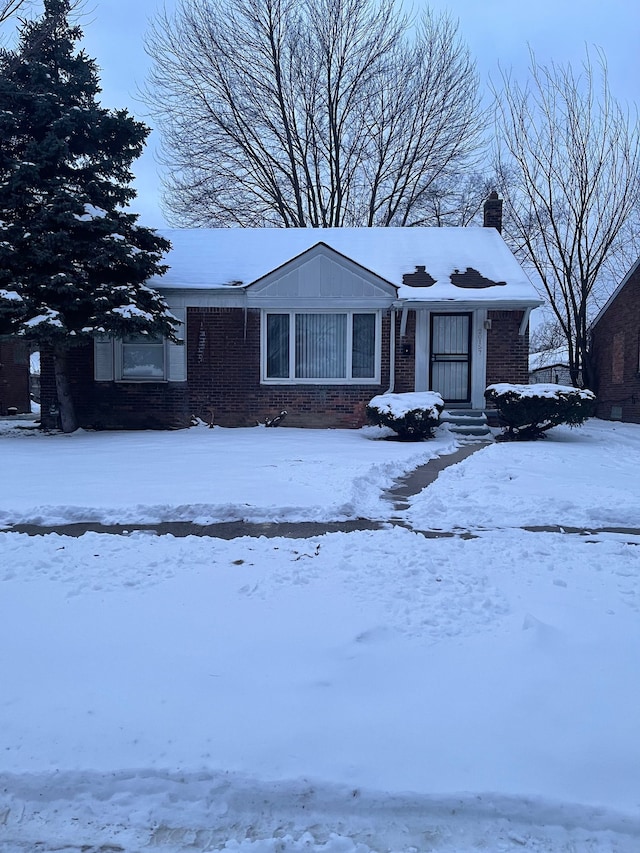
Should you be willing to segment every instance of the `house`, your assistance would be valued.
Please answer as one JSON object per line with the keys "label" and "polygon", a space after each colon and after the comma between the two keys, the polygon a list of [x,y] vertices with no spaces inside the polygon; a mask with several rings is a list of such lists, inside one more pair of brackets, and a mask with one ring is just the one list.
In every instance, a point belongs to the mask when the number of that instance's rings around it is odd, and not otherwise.
{"label": "house", "polygon": [[553,349],[536,352],[529,354],[529,380],[530,384],[547,383],[571,386],[572,384],[569,367],[568,347],[558,347]]}
{"label": "house", "polygon": [[0,416],[5,416],[16,411],[20,413],[30,412],[29,366],[29,350],[28,345],[25,341],[7,338],[0,338]]}
{"label": "house", "polygon": [[598,314],[592,326],[590,351],[595,375],[598,401],[596,414],[599,418],[640,423],[640,258],[631,269]]}
{"label": "house", "polygon": [[[71,379],[80,425],[97,428],[171,428],[188,426],[191,415],[224,426],[253,425],[286,410],[286,425],[317,427],[358,427],[364,423],[366,403],[384,391],[438,390],[453,409],[483,409],[485,385],[499,381],[527,383],[528,313],[542,301],[499,233],[501,202],[494,193],[485,206],[486,228],[189,229],[164,232],[172,244],[167,275],[149,282],[164,295],[174,315],[182,321],[181,344],[139,337],[122,340],[104,339],[72,351]],[[51,369],[42,364],[42,421],[54,403]]]}

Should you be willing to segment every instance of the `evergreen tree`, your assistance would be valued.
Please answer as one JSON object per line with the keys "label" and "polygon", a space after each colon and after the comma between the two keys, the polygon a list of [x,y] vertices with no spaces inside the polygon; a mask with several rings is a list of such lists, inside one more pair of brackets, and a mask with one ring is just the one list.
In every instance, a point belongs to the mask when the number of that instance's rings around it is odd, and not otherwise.
{"label": "evergreen tree", "polygon": [[143,283],[151,277],[167,271],[160,261],[171,245],[152,230],[136,225],[137,215],[126,211],[134,195],[130,165],[141,154],[149,129],[123,110],[106,110],[96,101],[100,90],[96,62],[77,49],[82,31],[69,23],[70,0],[45,0],[42,18],[22,24],[18,48],[0,54],[0,333],[16,333],[52,349],[63,430],[72,431],[77,425],[66,374],[66,356],[70,345],[103,334],[172,334],[175,324],[162,298]]}

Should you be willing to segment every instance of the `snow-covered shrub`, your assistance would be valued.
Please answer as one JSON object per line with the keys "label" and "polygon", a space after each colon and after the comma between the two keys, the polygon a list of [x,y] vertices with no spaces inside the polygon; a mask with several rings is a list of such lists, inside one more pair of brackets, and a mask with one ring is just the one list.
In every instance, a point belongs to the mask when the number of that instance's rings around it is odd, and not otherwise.
{"label": "snow-covered shrub", "polygon": [[502,383],[488,386],[485,392],[486,399],[495,405],[504,430],[500,438],[504,440],[533,440],[546,437],[545,432],[555,426],[565,423],[571,427],[580,425],[595,413],[596,397],[590,390],[550,384],[517,385]]}
{"label": "snow-covered shrub", "polygon": [[389,393],[376,396],[370,402],[367,407],[367,416],[372,423],[379,426],[387,426],[395,431],[399,439],[410,441],[419,441],[433,436],[433,428],[437,426],[440,414],[444,406],[442,398],[437,392],[413,392],[409,393]]}

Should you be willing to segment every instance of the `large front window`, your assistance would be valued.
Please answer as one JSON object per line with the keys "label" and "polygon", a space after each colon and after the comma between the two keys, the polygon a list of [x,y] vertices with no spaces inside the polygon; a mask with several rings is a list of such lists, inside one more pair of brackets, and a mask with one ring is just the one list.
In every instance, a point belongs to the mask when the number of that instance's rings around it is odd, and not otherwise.
{"label": "large front window", "polygon": [[265,312],[263,316],[263,361],[262,378],[264,382],[330,383],[379,383],[380,341],[380,320],[378,312]]}

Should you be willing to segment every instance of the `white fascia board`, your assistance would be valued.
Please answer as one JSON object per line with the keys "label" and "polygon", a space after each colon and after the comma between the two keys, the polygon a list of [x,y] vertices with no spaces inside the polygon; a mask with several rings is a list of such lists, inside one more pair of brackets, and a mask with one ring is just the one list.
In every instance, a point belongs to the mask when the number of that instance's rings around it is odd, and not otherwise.
{"label": "white fascia board", "polygon": [[320,311],[324,309],[331,311],[342,310],[383,310],[391,307],[393,300],[387,297],[370,297],[366,298],[348,297],[301,297],[281,296],[257,297],[248,292],[246,304],[247,308],[277,309],[303,311],[308,310]]}
{"label": "white fascia board", "polygon": [[207,289],[164,289],[158,288],[158,292],[163,296],[170,307],[235,307],[242,308],[246,307],[246,290],[242,287],[233,288]]}
{"label": "white fascia board", "polygon": [[392,304],[394,308],[399,309],[406,307],[411,310],[421,311],[419,310],[450,313],[480,310],[502,310],[515,311],[531,309],[543,305],[544,300],[510,301],[498,301],[448,300],[444,301],[410,300],[398,300]]}

